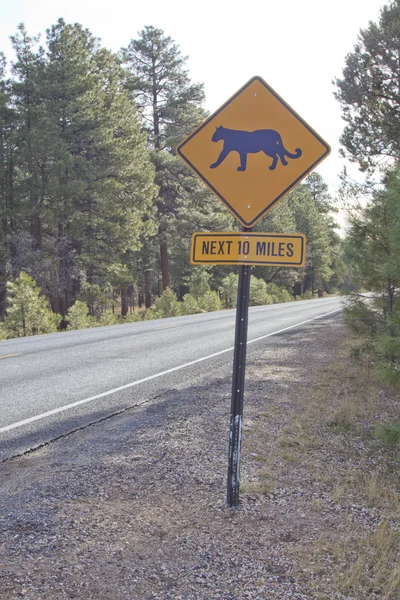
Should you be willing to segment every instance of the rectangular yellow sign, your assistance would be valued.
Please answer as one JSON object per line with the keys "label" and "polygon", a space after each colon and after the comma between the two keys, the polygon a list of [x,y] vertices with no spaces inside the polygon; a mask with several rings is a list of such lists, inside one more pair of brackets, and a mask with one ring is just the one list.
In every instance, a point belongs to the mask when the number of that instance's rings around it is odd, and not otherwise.
{"label": "rectangular yellow sign", "polygon": [[304,234],[257,233],[253,232],[219,232],[215,233],[197,232],[192,235],[191,258],[191,264],[222,264],[245,265],[282,266],[295,268],[304,266],[306,251],[306,238]]}

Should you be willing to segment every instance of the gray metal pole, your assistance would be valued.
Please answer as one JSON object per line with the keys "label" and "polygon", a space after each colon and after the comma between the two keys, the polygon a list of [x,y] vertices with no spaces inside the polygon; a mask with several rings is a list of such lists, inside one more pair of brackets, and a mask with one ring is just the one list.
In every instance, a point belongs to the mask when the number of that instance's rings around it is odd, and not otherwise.
{"label": "gray metal pole", "polygon": [[[241,265],[239,268],[239,277],[237,303],[233,369],[232,392],[230,422],[228,466],[227,503],[229,508],[237,508],[239,504],[240,470],[240,461],[242,430],[243,408],[245,373],[249,299],[251,266]],[[243,228],[243,232],[251,231],[251,228]]]}

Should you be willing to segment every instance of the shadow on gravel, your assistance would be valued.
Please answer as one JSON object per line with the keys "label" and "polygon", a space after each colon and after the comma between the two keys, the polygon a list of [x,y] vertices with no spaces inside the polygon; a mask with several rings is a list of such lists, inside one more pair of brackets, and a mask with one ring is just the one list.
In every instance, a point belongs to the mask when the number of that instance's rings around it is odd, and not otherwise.
{"label": "shadow on gravel", "polygon": [[[77,415],[72,416],[59,423],[52,423],[41,428],[40,432],[26,433],[25,427],[20,430],[13,430],[6,434],[0,444],[0,462],[18,456],[25,454],[49,444],[76,431],[83,430],[105,420],[111,419],[122,413],[139,410],[141,406],[161,405],[160,397],[166,397],[168,402],[173,401],[173,390],[164,390],[155,397],[143,402],[138,406],[134,405],[112,412],[108,410],[96,411],[87,416]],[[282,343],[290,352],[290,338],[296,339],[300,334],[305,348],[307,348],[308,337],[303,333],[302,329],[285,331],[275,337],[270,338],[271,347],[266,349],[266,358],[255,363],[265,365],[263,372],[266,383],[270,377],[276,380],[276,368],[280,363],[280,358],[275,358],[274,349],[280,350]],[[198,386],[186,387],[183,391],[188,398],[197,396],[199,391],[203,389],[207,384]],[[255,382],[251,380],[252,375],[247,372],[246,383],[246,391],[250,393]],[[231,378],[227,378],[223,381],[230,393],[231,387]],[[253,344],[248,348],[248,364],[252,359]],[[229,418],[230,403],[228,403],[228,412],[226,418]]]}
{"label": "shadow on gravel", "polygon": [[72,433],[73,432],[85,429],[93,424],[101,422],[118,414],[125,411],[120,411],[110,414],[110,410],[103,410],[91,413],[90,418],[84,418],[80,415],[72,416],[62,421],[62,423],[53,423],[41,427],[40,432],[26,433],[26,427],[16,430],[12,430],[3,435],[4,439],[0,442],[0,461],[7,461],[20,455],[29,454],[32,450],[36,450]]}
{"label": "shadow on gravel", "polygon": [[[169,390],[150,402],[110,417],[106,411],[99,411],[90,417],[98,423],[80,428],[80,418],[71,417],[63,430],[79,429],[40,449],[0,465],[0,532],[0,555],[6,556],[0,579],[0,597],[4,600],[14,600],[23,597],[33,600],[229,600],[306,600],[316,596],[304,595],[293,552],[318,521],[318,515],[310,510],[312,489],[307,496],[290,481],[272,493],[244,493],[241,511],[229,511],[225,505],[231,377],[215,378],[210,374],[210,381]],[[268,343],[251,345],[248,356],[249,375],[246,384],[244,412],[255,419],[268,409],[268,419],[262,420],[262,445],[266,444],[299,407],[287,393],[287,387],[309,387],[309,374],[304,371],[304,352],[316,356],[329,355],[330,349],[306,328],[300,331],[289,331],[268,339]],[[244,468],[258,477],[259,468],[251,455],[242,456]],[[282,400],[288,403],[277,405],[275,417],[268,408]],[[285,474],[296,468],[288,462]]]}

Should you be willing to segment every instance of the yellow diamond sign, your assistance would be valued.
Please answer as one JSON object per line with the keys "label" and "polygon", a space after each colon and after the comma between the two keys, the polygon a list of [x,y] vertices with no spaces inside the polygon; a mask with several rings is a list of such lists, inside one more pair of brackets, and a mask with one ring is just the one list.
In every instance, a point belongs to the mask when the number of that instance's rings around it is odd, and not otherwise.
{"label": "yellow diamond sign", "polygon": [[209,117],[178,146],[177,153],[217,196],[245,227],[251,227],[279,202],[284,196],[322,161],[330,152],[330,147],[261,77],[253,77],[219,109]]}

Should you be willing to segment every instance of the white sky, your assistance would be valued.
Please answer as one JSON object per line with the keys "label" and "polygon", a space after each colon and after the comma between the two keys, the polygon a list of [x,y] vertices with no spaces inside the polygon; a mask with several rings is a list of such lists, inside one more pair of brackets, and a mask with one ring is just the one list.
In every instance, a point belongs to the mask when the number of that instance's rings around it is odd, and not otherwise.
{"label": "white sky", "polygon": [[[334,193],[339,184],[338,175],[344,163],[338,156],[339,138],[344,125],[338,103],[333,96],[332,78],[341,76],[345,55],[353,49],[359,30],[379,18],[379,9],[388,2],[380,0],[204,0],[194,3],[188,0],[69,0],[0,0],[0,48],[8,58],[12,57],[9,36],[15,32],[18,23],[24,22],[30,34],[44,33],[61,16],[68,22],[79,22],[102,40],[105,46],[115,51],[129,43],[146,24],[163,29],[180,47],[183,54],[189,57],[188,66],[192,81],[205,83],[206,108],[213,112],[254,75],[262,76],[332,147],[332,153],[317,169]],[[357,178],[357,169],[353,166],[350,171]]]}

